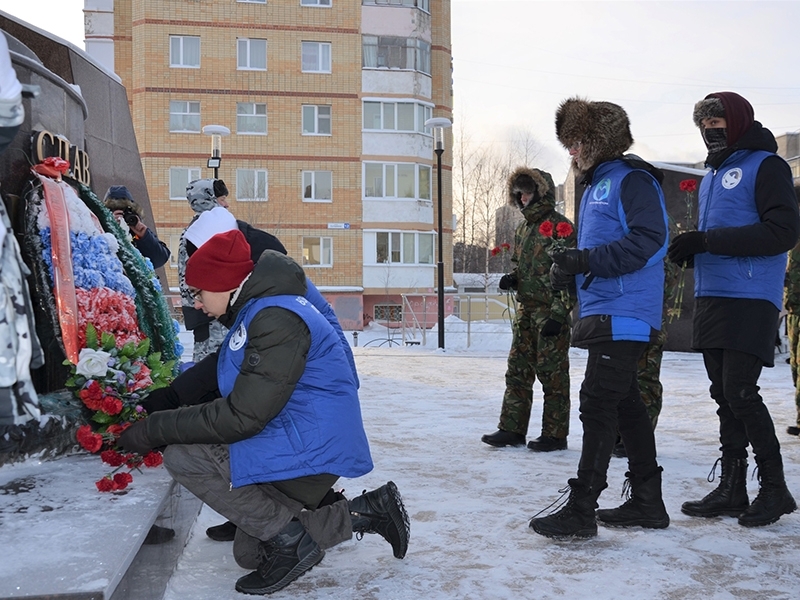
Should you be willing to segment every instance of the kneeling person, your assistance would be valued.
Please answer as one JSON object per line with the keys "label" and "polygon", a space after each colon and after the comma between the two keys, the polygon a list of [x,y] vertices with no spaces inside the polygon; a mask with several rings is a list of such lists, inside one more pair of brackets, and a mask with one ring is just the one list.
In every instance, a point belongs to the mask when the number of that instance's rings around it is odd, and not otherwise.
{"label": "kneeling person", "polygon": [[268,594],[283,588],[322,560],[325,549],[352,537],[353,531],[382,533],[395,546],[395,555],[405,555],[408,539],[408,517],[393,483],[348,502],[342,497],[332,497],[332,503],[319,509],[338,477],[356,478],[371,471],[373,466],[361,416],[355,381],[335,330],[303,296],[307,285],[302,268],[292,259],[277,252],[267,251],[254,267],[248,245],[240,230],[214,235],[187,262],[186,281],[194,295],[196,306],[231,328],[217,358],[218,397],[202,403],[156,412],[125,431],[119,443],[127,450],[140,452],[168,444],[163,461],[171,476],[238,527],[244,541],[257,539],[254,557],[243,559],[233,543],[238,563],[257,569],[237,581],[236,589],[243,593]]}

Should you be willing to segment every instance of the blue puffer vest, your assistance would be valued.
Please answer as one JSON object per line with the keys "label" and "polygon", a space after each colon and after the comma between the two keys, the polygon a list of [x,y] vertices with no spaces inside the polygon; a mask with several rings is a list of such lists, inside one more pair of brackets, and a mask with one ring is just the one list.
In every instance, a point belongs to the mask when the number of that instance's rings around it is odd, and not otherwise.
{"label": "blue puffer vest", "polygon": [[373,467],[366,435],[363,426],[357,392],[341,342],[333,328],[308,300],[299,296],[283,295],[253,299],[243,307],[219,351],[218,372],[219,389],[224,397],[232,391],[247,344],[247,329],[254,316],[262,309],[275,306],[292,311],[303,319],[311,332],[311,343],[304,372],[285,407],[256,436],[230,444],[230,466],[232,487],[283,480],[326,473],[352,478],[369,473]]}
{"label": "blue puffer vest", "polygon": [[[579,318],[597,315],[610,315],[617,318],[613,328],[614,340],[648,341],[651,327],[656,330],[661,329],[663,298],[663,258],[666,252],[666,243],[648,260],[644,267],[636,271],[612,278],[594,277],[583,290],[586,277],[582,274],[576,275],[579,303]],[[644,170],[634,168],[622,160],[614,160],[600,165],[594,173],[593,184],[585,190],[581,200],[578,239],[578,249],[587,249],[610,244],[624,237],[630,231],[620,197],[620,190],[623,179],[633,171],[641,171],[651,178],[660,198],[660,207],[653,207],[662,211],[666,223],[666,213],[663,193],[655,178]]]}
{"label": "blue puffer vest", "polygon": [[[701,182],[699,193],[699,230],[706,231],[718,228],[738,227],[759,223],[760,219],[755,202],[755,188],[758,171],[763,160],[775,154],[764,151],[741,150],[734,153],[714,172],[708,173]],[[705,253],[694,255],[695,296],[759,299],[768,300],[781,310],[784,279],[787,259],[787,252],[772,256],[756,256],[740,257]]]}

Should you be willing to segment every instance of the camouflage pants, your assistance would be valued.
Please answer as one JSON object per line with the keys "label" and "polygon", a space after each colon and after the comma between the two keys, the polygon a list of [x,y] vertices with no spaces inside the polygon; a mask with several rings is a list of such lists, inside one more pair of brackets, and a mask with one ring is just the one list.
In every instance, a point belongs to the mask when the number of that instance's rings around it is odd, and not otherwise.
{"label": "camouflage pants", "polygon": [[787,316],[787,331],[789,344],[791,373],[793,384],[795,388],[795,402],[797,409],[797,425],[800,426],[800,388],[798,388],[798,366],[800,363],[800,315],[789,313]]}
{"label": "camouflage pants", "polygon": [[638,382],[641,396],[654,430],[655,430],[663,401],[663,389],[660,379],[661,364],[665,339],[663,328],[657,341],[647,345],[638,363]]}
{"label": "camouflage pants", "polygon": [[541,433],[545,436],[564,438],[568,436],[570,412],[570,379],[568,354],[570,338],[570,328],[566,323],[558,335],[547,337],[540,336],[540,331],[549,317],[548,313],[527,311],[520,305],[513,326],[513,338],[506,375],[506,389],[503,400],[498,429],[523,435],[527,434],[533,399],[533,384],[538,376],[543,392],[543,412]]}

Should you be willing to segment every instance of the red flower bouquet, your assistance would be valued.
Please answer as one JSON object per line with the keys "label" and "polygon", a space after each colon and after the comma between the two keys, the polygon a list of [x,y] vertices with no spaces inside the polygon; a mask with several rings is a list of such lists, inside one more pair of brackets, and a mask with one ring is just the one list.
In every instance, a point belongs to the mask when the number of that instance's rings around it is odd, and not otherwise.
{"label": "red flower bouquet", "polygon": [[561,252],[568,247],[565,240],[572,235],[574,230],[571,224],[567,222],[560,222],[556,224],[549,220],[541,223],[538,230],[541,236],[551,239],[549,254]]}
{"label": "red flower bouquet", "polygon": [[64,364],[71,366],[71,374],[65,383],[91,412],[90,423],[79,428],[76,436],[78,444],[90,453],[99,454],[102,461],[115,469],[96,483],[97,489],[102,492],[124,490],[133,480],[131,471],[141,466],[154,467],[163,463],[160,452],[151,452],[143,456],[132,453],[123,453],[117,447],[117,441],[122,432],[133,422],[146,416],[139,402],[146,397],[149,391],[166,386],[172,377],[174,360],[162,364],[160,353],[149,353],[149,340],[145,339],[137,343],[129,341],[118,347],[115,335],[103,332],[98,341],[97,329],[89,322],[85,332],[86,346],[80,352],[78,363],[73,365],[68,359]]}

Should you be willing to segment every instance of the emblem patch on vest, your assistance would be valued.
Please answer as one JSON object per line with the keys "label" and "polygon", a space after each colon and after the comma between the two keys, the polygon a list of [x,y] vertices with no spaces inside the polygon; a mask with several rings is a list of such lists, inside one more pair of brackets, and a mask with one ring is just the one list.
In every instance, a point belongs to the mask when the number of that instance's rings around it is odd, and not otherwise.
{"label": "emblem patch on vest", "polygon": [[592,199],[595,201],[591,203],[598,203],[607,204],[607,200],[610,194],[611,186],[611,180],[607,178],[600,181],[595,187],[592,193]]}
{"label": "emblem patch on vest", "polygon": [[245,344],[247,337],[246,330],[244,324],[241,324],[237,329],[231,336],[229,343],[229,347],[231,351],[236,351],[242,348]]}
{"label": "emblem patch on vest", "polygon": [[731,189],[736,187],[740,182],[742,178],[742,172],[741,168],[736,167],[729,170],[723,175],[721,180],[722,186],[726,189]]}

